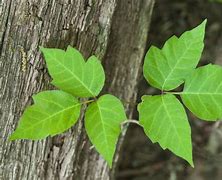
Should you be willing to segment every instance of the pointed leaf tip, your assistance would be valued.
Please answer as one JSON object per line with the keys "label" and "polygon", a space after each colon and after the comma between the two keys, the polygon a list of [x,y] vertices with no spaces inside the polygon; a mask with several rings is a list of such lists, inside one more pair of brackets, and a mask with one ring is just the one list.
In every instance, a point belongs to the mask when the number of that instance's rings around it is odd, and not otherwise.
{"label": "pointed leaf tip", "polygon": [[203,24],[205,27],[208,21],[206,18],[201,24]]}

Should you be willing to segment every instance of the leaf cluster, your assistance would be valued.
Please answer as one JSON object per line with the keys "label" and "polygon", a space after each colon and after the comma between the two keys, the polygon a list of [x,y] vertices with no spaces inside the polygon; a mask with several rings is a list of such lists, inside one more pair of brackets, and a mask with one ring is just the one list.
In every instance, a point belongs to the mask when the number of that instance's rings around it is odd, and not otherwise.
{"label": "leaf cluster", "polygon": [[[107,94],[97,97],[104,85],[105,75],[101,62],[94,56],[89,57],[87,61],[85,61],[81,53],[75,49],[69,46],[66,51],[59,49],[41,48],[46,61],[49,73],[53,79],[51,83],[61,90],[54,90],[41,92],[33,96],[34,104],[26,109],[20,120],[17,128],[10,138],[11,140],[20,139],[31,139],[33,140],[42,139],[48,136],[53,136],[62,133],[74,125],[75,125],[80,115],[83,104],[87,104],[85,115],[85,123],[86,131],[91,141],[97,150],[107,161],[110,167],[112,166],[112,161],[116,145],[120,131],[121,123],[127,119],[125,113],[124,108],[120,100],[113,95]],[[79,98],[92,98],[91,100],[83,101]]]}
{"label": "leaf cluster", "polygon": [[[208,121],[215,121],[222,118],[222,69],[220,66],[211,64],[196,68],[204,48],[204,41],[206,20],[195,28],[189,31],[183,33],[180,37],[172,36],[164,45],[162,49],[152,46],[148,51],[145,58],[143,69],[144,76],[150,85],[161,90],[162,95],[146,95],[142,97],[142,102],[138,104],[139,119],[139,123],[153,143],[158,142],[163,149],[168,149],[178,156],[184,159],[192,166],[194,166],[193,162],[192,151],[191,130],[185,109],[183,104],[195,115],[199,118]],[[90,140],[100,154],[101,154],[111,167],[117,141],[121,131],[121,125],[127,118],[121,101],[113,95],[107,94],[98,97],[104,85],[105,75],[101,62],[94,56],[89,57],[86,62],[81,53],[77,50],[69,46],[66,51],[59,49],[41,48],[46,61],[49,73],[53,79],[52,84],[56,86],[59,90],[45,91],[33,96],[34,104],[26,109],[20,120],[17,128],[10,138],[11,140],[20,139],[30,139],[34,140],[41,139],[59,134],[65,131],[76,124],[81,112],[83,105],[87,105],[84,119],[86,131]],[[184,84],[183,92],[171,92],[181,85]],[[181,96],[181,101],[175,96],[177,95]],[[91,99],[84,101],[82,100],[87,98]]]}
{"label": "leaf cluster", "polygon": [[[182,34],[179,38],[174,36],[167,40],[162,49],[159,49],[153,46],[149,50],[146,55],[143,70],[146,79],[152,86],[161,90],[163,94],[152,96],[142,96],[142,102],[138,105],[139,117],[139,121],[148,137],[150,138],[153,143],[158,142],[163,149],[168,149],[178,156],[186,160],[193,167],[191,130],[185,110],[181,102],[177,99],[175,95],[179,95],[181,98],[184,105],[195,115],[202,120],[211,121],[215,121],[222,118],[222,69],[220,66],[211,64],[196,68],[201,56],[204,46],[204,40],[206,20],[204,22],[195,28]],[[184,82],[184,87],[182,92],[169,92],[172,90],[183,84]]]}

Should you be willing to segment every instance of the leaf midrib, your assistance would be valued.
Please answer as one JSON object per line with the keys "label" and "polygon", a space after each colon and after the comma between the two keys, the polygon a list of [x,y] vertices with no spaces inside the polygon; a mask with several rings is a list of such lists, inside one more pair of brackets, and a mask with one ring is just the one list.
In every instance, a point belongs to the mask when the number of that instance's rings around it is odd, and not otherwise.
{"label": "leaf midrib", "polygon": [[46,120],[53,118],[51,117],[57,116],[57,115],[66,111],[80,105],[81,104],[77,104],[73,105],[67,108],[63,109],[62,110],[55,113],[56,114],[51,115],[46,118],[39,121],[31,126],[32,127],[25,128],[25,130],[27,130],[31,129],[44,121],[48,121]]}
{"label": "leaf midrib", "polygon": [[[180,144],[183,148],[183,150],[184,148],[187,153],[187,149],[184,147],[178,132],[176,127],[173,122],[172,123],[171,117],[167,110],[167,107],[165,103],[163,97],[164,99],[163,95],[161,98],[162,102],[163,105],[168,117],[169,117],[171,123],[175,131],[180,142]],[[188,152],[187,154],[189,154]]]}
{"label": "leaf midrib", "polygon": [[222,93],[205,93],[191,92],[182,92],[177,94],[184,95],[222,95]]}
{"label": "leaf midrib", "polygon": [[[191,43],[180,57],[177,62],[176,62],[174,67],[172,68],[171,69],[170,73],[169,73],[164,81],[162,86],[162,90],[164,90],[166,82],[168,81],[168,79],[174,71],[179,63],[180,63],[181,60],[190,48],[192,44],[193,43]],[[174,49],[174,46],[173,47]]]}
{"label": "leaf midrib", "polygon": [[106,147],[109,147],[108,140],[106,134],[105,126],[102,119],[102,113],[100,108],[98,104],[98,102],[95,102],[96,105],[98,109],[101,122],[103,131],[103,133],[105,136],[104,140],[105,139],[106,148],[104,149],[106,149],[106,153],[107,153],[109,157],[110,155],[109,148]]}

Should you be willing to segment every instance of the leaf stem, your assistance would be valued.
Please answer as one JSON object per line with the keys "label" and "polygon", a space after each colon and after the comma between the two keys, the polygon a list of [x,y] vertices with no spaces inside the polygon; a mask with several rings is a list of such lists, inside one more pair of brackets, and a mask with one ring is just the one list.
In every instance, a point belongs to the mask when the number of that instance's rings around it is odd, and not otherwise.
{"label": "leaf stem", "polygon": [[175,94],[179,95],[183,93],[184,92],[164,92],[164,94]]}
{"label": "leaf stem", "polygon": [[81,102],[81,104],[87,104],[95,101],[95,99],[90,99],[92,100],[89,100]]}
{"label": "leaf stem", "polygon": [[126,120],[121,123],[121,127],[122,126],[129,123],[138,124],[136,125],[142,126],[140,125],[138,120],[130,119],[128,120]]}

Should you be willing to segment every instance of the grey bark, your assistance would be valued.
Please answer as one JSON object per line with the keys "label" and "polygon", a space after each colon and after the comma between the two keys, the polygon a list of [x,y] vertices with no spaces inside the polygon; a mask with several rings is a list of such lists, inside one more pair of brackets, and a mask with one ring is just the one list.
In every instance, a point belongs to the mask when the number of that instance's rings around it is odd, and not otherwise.
{"label": "grey bark", "polygon": [[[15,128],[20,117],[25,109],[31,102],[31,96],[40,91],[55,88],[50,85],[50,81],[44,61],[38,49],[40,45],[46,47],[57,47],[65,49],[69,44],[76,47],[83,53],[86,58],[93,54],[102,59],[105,68],[107,81],[103,93],[111,93],[124,100],[133,102],[136,100],[137,88],[137,80],[145,50],[149,25],[153,4],[153,0],[79,0],[1,0],[0,5],[0,123],[0,179],[7,180],[14,180],[25,179],[29,180],[42,179],[62,179],[92,180],[103,179],[105,180],[114,178],[114,172],[118,159],[118,155],[124,136],[125,129],[119,141],[113,170],[109,169],[106,163],[91,146],[92,146],[87,137],[84,130],[83,115],[75,126],[63,134],[52,138],[50,137],[45,140],[37,141],[33,141],[21,140],[10,142],[8,138]],[[126,109],[130,119],[134,107],[126,104]]]}

